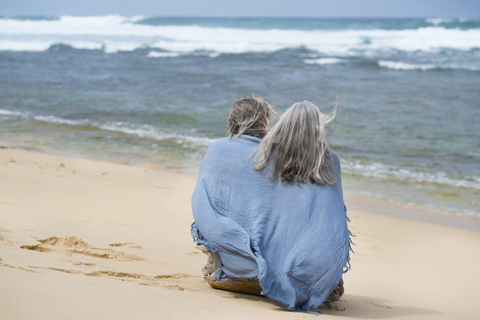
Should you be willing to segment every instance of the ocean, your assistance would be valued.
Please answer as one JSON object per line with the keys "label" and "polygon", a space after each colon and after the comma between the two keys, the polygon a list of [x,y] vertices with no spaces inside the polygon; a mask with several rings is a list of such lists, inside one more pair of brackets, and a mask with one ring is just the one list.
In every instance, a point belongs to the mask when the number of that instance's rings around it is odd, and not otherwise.
{"label": "ocean", "polygon": [[243,96],[255,94],[276,105],[280,113],[297,101],[310,100],[327,113],[338,103],[338,117],[327,129],[330,145],[341,159],[343,186],[346,194],[382,199],[408,206],[471,219],[480,219],[480,20],[458,19],[369,19],[179,18],[106,16],[16,17],[0,17],[0,141],[30,150],[156,166],[192,174],[197,171],[205,151],[212,142],[226,135],[226,119],[235,100]]}

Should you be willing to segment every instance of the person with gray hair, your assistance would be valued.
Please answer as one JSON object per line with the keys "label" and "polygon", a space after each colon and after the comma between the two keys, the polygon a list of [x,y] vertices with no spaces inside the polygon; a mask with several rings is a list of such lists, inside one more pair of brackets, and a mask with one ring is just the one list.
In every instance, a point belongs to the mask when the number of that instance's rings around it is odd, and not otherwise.
{"label": "person with gray hair", "polygon": [[[202,245],[212,256],[205,268],[210,274],[204,274],[207,281],[214,287],[241,292],[261,294],[275,301],[290,310],[308,312],[338,299],[343,293],[342,274],[350,268],[349,255],[351,242],[342,190],[339,159],[328,147],[324,126],[333,120],[336,114],[336,107],[330,115],[323,114],[312,102],[304,101],[295,104],[286,111],[276,125],[260,139],[249,135],[234,135],[214,142],[208,149],[201,166],[192,200],[192,210],[195,220],[191,227],[192,236],[197,245]],[[239,131],[239,123],[248,123],[232,111],[234,118],[239,119],[232,128]]]}
{"label": "person with gray hair", "polygon": [[334,170],[326,137],[324,126],[333,121],[336,115],[336,107],[330,115],[324,115],[311,101],[306,101],[296,103],[285,111],[283,116],[260,144],[257,151],[255,170],[262,170],[272,160],[272,170],[270,178],[274,180],[278,178],[283,182],[294,181],[298,185],[308,181],[320,185],[328,184],[333,185],[337,180]]}

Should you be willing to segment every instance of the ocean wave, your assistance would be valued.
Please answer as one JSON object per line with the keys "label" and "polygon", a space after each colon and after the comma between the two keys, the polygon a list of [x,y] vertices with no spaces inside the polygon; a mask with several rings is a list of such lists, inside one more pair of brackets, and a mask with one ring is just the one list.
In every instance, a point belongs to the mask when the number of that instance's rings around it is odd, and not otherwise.
{"label": "ocean wave", "polygon": [[172,140],[180,144],[187,142],[192,143],[197,145],[208,146],[212,143],[218,139],[214,139],[203,137],[198,137],[180,134],[179,133],[162,131],[155,127],[147,124],[141,124],[143,125],[129,123],[125,122],[109,122],[99,126],[100,129],[108,131],[126,133],[124,134],[134,135],[138,136],[142,138],[149,138],[157,140]]}
{"label": "ocean wave", "polygon": [[[109,16],[91,16],[83,17],[63,16],[56,20],[20,20],[4,18],[0,19],[1,50],[24,51],[36,51],[47,50],[52,44],[61,43],[77,48],[90,49],[102,48],[107,53],[122,51],[131,51],[144,47],[176,52],[189,53],[200,50],[223,53],[270,52],[284,49],[301,47],[329,55],[348,55],[381,50],[395,50],[411,52],[418,51],[430,52],[446,48],[466,51],[480,47],[480,29],[449,29],[437,26],[433,26],[414,29],[392,30],[380,29],[318,30],[248,29],[217,27],[206,27],[191,25],[150,25],[133,23],[132,18],[111,15]],[[74,43],[82,40],[84,44]]]}
{"label": "ocean wave", "polygon": [[0,109],[0,117],[7,119],[16,118],[33,119],[37,121],[46,122],[56,124],[64,124],[74,126],[89,124],[92,124],[88,119],[78,120],[72,120],[59,117],[52,115],[35,115],[29,112],[13,111],[4,109]]}
{"label": "ocean wave", "polygon": [[136,42],[114,41],[109,41],[109,40],[101,42],[74,40],[69,41],[61,40],[39,41],[27,41],[0,41],[0,51],[45,51],[49,49],[53,49],[57,46],[61,45],[80,50],[102,50],[106,53],[116,53],[122,51],[133,51],[144,47],[144,44]]}
{"label": "ocean wave", "polygon": [[64,124],[74,126],[90,124],[88,119],[80,120],[71,120],[54,116],[52,115],[40,116],[42,115],[38,115],[36,116],[32,116],[32,118],[38,121],[47,122],[57,124]]}
{"label": "ocean wave", "polygon": [[401,62],[387,61],[379,61],[378,64],[379,66],[391,69],[398,70],[427,70],[434,69],[437,67],[434,65],[427,64],[423,65],[415,64],[410,64]]}
{"label": "ocean wave", "polygon": [[342,163],[342,170],[345,174],[356,175],[381,179],[404,179],[416,182],[417,183],[426,183],[441,184],[456,187],[462,187],[480,190],[480,177],[473,176],[460,178],[451,176],[445,172],[440,171],[434,172],[418,171],[414,171],[394,166],[387,165],[380,163],[362,163],[358,161],[352,161],[344,160]]}
{"label": "ocean wave", "polygon": [[172,57],[176,57],[180,56],[180,53],[170,52],[162,52],[152,51],[148,53],[147,57],[154,58]]}
{"label": "ocean wave", "polygon": [[445,23],[449,23],[453,21],[455,21],[455,19],[447,18],[428,18],[430,19],[426,19],[426,22],[430,23],[435,26],[437,26]]}
{"label": "ocean wave", "polygon": [[316,59],[308,59],[304,60],[305,63],[310,64],[317,64],[321,65],[330,64],[335,64],[345,62],[345,60],[337,58],[320,58]]}
{"label": "ocean wave", "polygon": [[49,49],[54,43],[50,41],[22,41],[6,40],[2,40],[0,43],[0,51],[45,51]]}
{"label": "ocean wave", "polygon": [[[4,41],[0,41],[0,51],[45,51],[50,49],[56,46],[61,45],[67,46],[75,49],[96,50],[104,50],[105,48],[104,44],[90,41],[59,41],[55,40],[45,41],[30,41],[26,40],[22,41],[2,40]],[[108,49],[104,51],[106,52],[113,51]]]}
{"label": "ocean wave", "polygon": [[105,53],[130,52],[144,47],[145,47],[145,45],[137,42],[117,41],[105,41],[103,44],[103,49]]}
{"label": "ocean wave", "polygon": [[184,144],[186,143],[206,147],[218,139],[206,138],[208,137],[195,136],[195,132],[190,132],[190,134],[184,134],[176,132],[168,132],[147,124],[137,124],[125,122],[112,122],[100,123],[86,119],[76,120],[68,119],[52,115],[37,115],[27,112],[23,112],[0,109],[0,118],[8,119],[17,118],[32,119],[37,121],[63,125],[76,126],[90,126],[104,131],[117,132],[137,136],[141,138],[148,138],[156,140],[169,140],[179,144]]}
{"label": "ocean wave", "polygon": [[27,115],[27,113],[15,111],[6,110],[4,109],[0,109],[0,116],[15,117],[23,117]]}
{"label": "ocean wave", "polygon": [[476,71],[480,70],[480,65],[479,67],[470,65],[465,65],[445,64],[441,65],[425,64],[413,64],[400,62],[381,60],[377,62],[379,66],[395,70],[421,70],[423,71],[435,69],[454,70],[463,70]]}
{"label": "ocean wave", "polygon": [[480,20],[478,19],[470,19],[462,18],[458,19],[450,18],[432,18],[424,20],[429,24],[436,27],[442,27],[450,29],[462,29],[466,30],[471,29],[476,29],[480,28]]}
{"label": "ocean wave", "polygon": [[136,23],[149,18],[148,16],[136,15],[138,16],[124,17],[125,20],[123,21],[128,22]]}

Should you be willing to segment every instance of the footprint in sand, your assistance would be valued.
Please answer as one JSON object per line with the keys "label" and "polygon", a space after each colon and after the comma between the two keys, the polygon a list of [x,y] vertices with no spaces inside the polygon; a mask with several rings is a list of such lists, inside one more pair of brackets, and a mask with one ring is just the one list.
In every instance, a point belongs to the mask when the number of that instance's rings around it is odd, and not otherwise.
{"label": "footprint in sand", "polygon": [[18,242],[16,240],[12,240],[6,237],[1,234],[0,235],[0,242],[2,242],[9,245],[13,245],[13,244]]}
{"label": "footprint in sand", "polygon": [[[76,237],[72,236],[63,238],[53,237],[37,240],[40,244],[30,245],[23,245],[19,248],[42,252],[51,252],[66,255],[81,254],[97,258],[112,259],[125,261],[138,260],[145,260],[137,256],[109,248],[97,248]],[[181,273],[150,276],[129,272],[103,271],[99,270],[95,271],[87,271],[48,267],[36,267],[32,266],[30,268],[51,270],[71,274],[85,275],[91,277],[101,277],[117,279],[124,281],[136,282],[142,285],[157,286],[164,286],[166,289],[184,291],[185,288],[176,283],[187,278],[201,278],[198,276]],[[113,243],[108,246],[115,247],[133,248],[137,249],[142,247],[134,243],[127,242],[123,243]],[[86,263],[77,261],[67,260],[75,266],[79,266],[96,267],[97,263]]]}
{"label": "footprint in sand", "polygon": [[45,252],[49,253],[50,252],[59,253],[63,253],[63,251],[57,250],[56,249],[43,246],[39,245],[22,245],[24,246],[20,246],[20,248],[25,249],[32,250],[40,252]]}
{"label": "footprint in sand", "polygon": [[[30,268],[40,269],[44,269],[62,272],[70,274],[80,274],[91,277],[114,278],[123,280],[128,280],[132,281],[141,280],[140,285],[153,286],[157,286],[162,285],[160,281],[161,280],[177,280],[186,278],[197,277],[192,275],[186,274],[172,274],[155,276],[153,277],[135,273],[122,272],[108,271],[101,271],[85,272],[78,270],[65,269],[61,268],[47,267],[38,267],[30,266]],[[164,287],[168,289],[184,291],[186,289],[175,283],[168,283],[163,285]]]}
{"label": "footprint in sand", "polygon": [[29,272],[42,274],[42,273],[35,271],[31,269],[24,268],[19,266],[15,266],[8,264],[4,263],[0,261],[0,266],[2,267],[6,267],[8,268],[21,270]]}
{"label": "footprint in sand", "polygon": [[70,262],[76,266],[81,266],[94,267],[98,264],[92,263],[87,263],[76,261],[67,261]]}
{"label": "footprint in sand", "polygon": [[190,275],[188,274],[178,273],[176,274],[160,275],[153,277],[156,279],[181,279],[186,278],[195,277],[197,276]]}
{"label": "footprint in sand", "polygon": [[126,278],[139,279],[148,278],[145,276],[140,274],[132,273],[121,272],[105,271],[96,271],[89,273],[85,273],[86,276],[101,277],[107,277]]}
{"label": "footprint in sand", "polygon": [[115,243],[109,244],[109,246],[116,247],[123,247],[136,248],[141,249],[141,246],[134,243],[126,242],[128,243]]}
{"label": "footprint in sand", "polygon": [[318,310],[320,311],[325,310],[331,310],[338,311],[342,312],[346,310],[346,307],[341,308],[337,306],[328,304],[325,304],[323,308],[319,308]]}
{"label": "footprint in sand", "polygon": [[182,287],[177,285],[164,285],[164,287],[170,290],[176,290],[183,291],[186,289]]}
{"label": "footprint in sand", "polygon": [[71,274],[83,274],[83,272],[78,270],[72,270],[60,268],[46,267],[43,269],[48,269],[56,271],[58,271]]}
{"label": "footprint in sand", "polygon": [[33,245],[24,245],[19,248],[43,252],[48,252],[68,254],[68,255],[75,254],[81,254],[97,258],[112,259],[124,261],[137,260],[143,260],[143,259],[135,255],[119,251],[116,251],[110,248],[96,248],[81,239],[73,236],[64,238],[52,237],[45,239],[37,240],[41,244]]}
{"label": "footprint in sand", "polygon": [[374,300],[363,300],[368,304],[370,304],[377,307],[389,309],[393,309],[392,307],[388,306],[386,306],[378,304],[378,302]]}

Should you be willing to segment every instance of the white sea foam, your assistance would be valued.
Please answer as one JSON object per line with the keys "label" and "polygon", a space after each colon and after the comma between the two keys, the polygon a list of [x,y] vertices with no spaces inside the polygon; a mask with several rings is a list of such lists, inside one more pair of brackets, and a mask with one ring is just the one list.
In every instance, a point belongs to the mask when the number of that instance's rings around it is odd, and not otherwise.
{"label": "white sea foam", "polygon": [[146,137],[151,138],[155,138],[161,140],[168,138],[164,135],[160,135],[158,131],[153,127],[149,125],[134,125],[129,123],[123,122],[109,122],[98,127],[103,130],[116,132],[120,132],[133,135],[136,135],[143,138]]}
{"label": "white sea foam", "polygon": [[75,126],[79,125],[92,124],[88,119],[78,120],[72,120],[59,117],[52,115],[35,115],[28,112],[13,111],[2,109],[0,109],[0,116],[5,116],[8,118],[18,118],[33,119],[37,121],[52,123],[57,124],[63,124]]}
{"label": "white sea foam", "polygon": [[88,124],[89,120],[88,119],[80,120],[71,120],[50,115],[43,116],[41,115],[37,115],[32,118],[38,121],[47,122],[57,124],[63,124],[75,126],[80,125]]}
{"label": "white sea foam", "polygon": [[249,42],[248,40],[242,41],[224,40],[226,41],[215,41],[208,39],[205,41],[169,41],[163,40],[154,42],[151,46],[154,48],[185,53],[190,53],[196,51],[211,51],[221,53],[230,53],[239,54],[247,52],[271,52],[291,47],[298,47],[302,44],[299,43],[291,45],[287,44],[263,42]]}
{"label": "white sea foam", "polygon": [[105,41],[104,46],[104,52],[107,53],[114,53],[122,51],[127,51],[125,52],[133,51],[140,48],[141,48],[145,46],[141,43],[135,42],[130,42],[110,41]]}
{"label": "white sea foam", "polygon": [[54,43],[50,41],[24,41],[4,40],[0,40],[0,51],[44,51],[49,49]]}
{"label": "white sea foam", "polygon": [[53,45],[62,44],[78,49],[95,50],[99,50],[104,48],[104,44],[90,41],[83,41],[79,40],[69,41],[65,41],[57,40],[53,39],[48,41],[37,41],[21,40],[17,41],[7,40],[0,41],[0,51],[43,51],[47,50],[53,46]]}
{"label": "white sea foam", "polygon": [[136,124],[125,122],[114,122],[100,123],[86,119],[76,120],[68,119],[52,115],[36,115],[26,112],[13,111],[4,109],[0,109],[0,117],[5,119],[20,118],[32,119],[38,121],[62,125],[77,126],[85,125],[107,131],[124,133],[125,134],[134,135],[143,138],[148,138],[158,140],[169,140],[179,144],[190,144],[201,146],[208,146],[212,143],[217,140],[205,137],[195,136],[195,132],[189,132],[189,134],[184,134],[176,132],[169,132],[163,131],[156,127],[146,124]]}
{"label": "white sea foam", "polygon": [[146,16],[138,15],[137,16],[127,17],[126,16],[125,21],[132,22],[137,22],[145,19],[149,17]]}
{"label": "white sea foam", "polygon": [[422,65],[414,64],[410,64],[401,62],[387,61],[380,61],[378,62],[379,66],[384,67],[391,69],[398,70],[421,70],[425,71],[426,70],[435,69],[436,67],[435,65],[427,64]]}
{"label": "white sea foam", "polygon": [[335,64],[344,62],[345,60],[337,58],[320,58],[316,59],[308,59],[304,60],[305,63],[310,64],[317,64],[322,65],[331,64]]}
{"label": "white sea foam", "polygon": [[176,57],[180,56],[180,53],[170,52],[164,52],[150,51],[147,56],[153,58],[174,57]]}
{"label": "white sea foam", "polygon": [[23,112],[16,111],[12,111],[3,109],[0,109],[0,115],[4,116],[13,117],[24,117],[28,116],[28,114]]}
{"label": "white sea foam", "polygon": [[57,20],[20,20],[4,18],[0,20],[0,50],[32,51],[48,49],[52,43],[61,43],[68,44],[77,41],[94,42],[94,49],[104,48],[105,52],[130,51],[144,47],[150,47],[175,52],[190,53],[199,50],[221,53],[267,52],[288,48],[303,47],[329,55],[342,56],[362,52],[374,52],[380,50],[423,51],[434,51],[444,48],[459,50],[468,50],[480,47],[480,29],[446,29],[440,26],[415,29],[395,30],[372,29],[358,30],[285,30],[273,29],[267,30],[220,28],[193,26],[159,26],[135,24],[140,18],[131,18],[114,15],[80,17],[64,16]]}
{"label": "white sea foam", "polygon": [[436,26],[440,25],[442,23],[446,23],[454,21],[453,19],[445,18],[429,18],[431,19],[427,19],[426,22],[430,23]]}
{"label": "white sea foam", "polygon": [[177,143],[182,144],[186,142],[191,143],[198,145],[208,146],[216,140],[204,137],[199,137],[181,134],[174,132],[165,132],[153,126],[145,124],[141,125],[124,122],[109,122],[99,126],[100,129],[108,131],[119,132],[127,134],[134,135],[138,136],[142,138],[149,138],[159,140],[171,140]]}
{"label": "white sea foam", "polygon": [[343,172],[347,174],[357,175],[382,179],[400,178],[414,181],[418,183],[431,183],[449,185],[449,186],[470,188],[480,190],[480,177],[465,177],[461,179],[451,176],[445,172],[440,171],[434,172],[414,171],[380,163],[369,163],[365,164],[357,161],[342,161]]}
{"label": "white sea foam", "polygon": [[465,70],[476,71],[480,70],[480,66],[468,65],[463,65],[452,63],[445,63],[440,65],[426,64],[413,64],[400,62],[381,60],[377,62],[379,66],[395,70],[423,70],[423,71],[435,69],[453,70],[457,69],[458,70]]}

